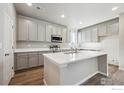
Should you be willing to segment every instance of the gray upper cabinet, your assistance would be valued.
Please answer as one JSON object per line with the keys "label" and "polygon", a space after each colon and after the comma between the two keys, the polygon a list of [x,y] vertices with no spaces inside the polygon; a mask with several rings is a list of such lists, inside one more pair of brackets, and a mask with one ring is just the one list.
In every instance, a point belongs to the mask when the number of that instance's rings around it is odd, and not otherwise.
{"label": "gray upper cabinet", "polygon": [[92,37],[91,41],[93,42],[97,42],[98,40],[98,38],[97,27],[93,27],[91,31],[91,39]]}
{"label": "gray upper cabinet", "polygon": [[33,21],[29,21],[28,24],[28,29],[29,33],[28,31],[29,35],[29,41],[37,41],[37,23]]}
{"label": "gray upper cabinet", "polygon": [[[63,35],[62,30],[63,30],[62,28],[63,26],[55,24],[50,23],[43,21],[42,21],[28,17],[23,16],[19,15],[18,16],[18,22],[17,26],[18,24],[17,41],[42,41],[51,42],[51,35],[58,35],[62,36]],[[65,40],[66,39],[66,35],[63,39]]]}
{"label": "gray upper cabinet", "polygon": [[98,27],[98,36],[106,36],[107,32],[107,27],[106,23],[101,23],[103,24],[99,24]]}
{"label": "gray upper cabinet", "polygon": [[[119,30],[119,19],[117,18],[115,19],[113,19],[102,23],[96,24],[97,25],[87,27],[83,29],[79,30],[78,34],[79,38],[78,36],[78,42],[81,42],[79,43],[84,42],[99,42],[100,38],[100,37],[112,35],[118,34]],[[82,41],[79,41],[80,40]]]}
{"label": "gray upper cabinet", "polygon": [[81,34],[81,42],[86,42],[86,38],[85,31],[82,31]]}
{"label": "gray upper cabinet", "polygon": [[60,26],[56,25],[52,25],[52,35],[62,35],[62,31]]}
{"label": "gray upper cabinet", "polygon": [[118,34],[119,30],[119,24],[118,20],[113,20],[109,22],[108,21],[107,28],[107,34],[109,35]]}
{"label": "gray upper cabinet", "polygon": [[60,35],[61,37],[62,33],[62,30],[60,26],[58,26],[56,27],[57,35]]}
{"label": "gray upper cabinet", "polygon": [[57,35],[57,30],[55,25],[51,25],[51,34],[53,35]]}
{"label": "gray upper cabinet", "polygon": [[87,42],[91,42],[91,29],[89,28],[85,30],[85,41]]}
{"label": "gray upper cabinet", "polygon": [[49,24],[47,24],[46,27],[46,40],[47,42],[51,42],[52,29],[52,26]]}
{"label": "gray upper cabinet", "polygon": [[65,43],[67,42],[67,29],[65,28],[61,28],[62,30],[62,42]]}
{"label": "gray upper cabinet", "polygon": [[17,36],[17,40],[20,41],[27,41],[28,39],[28,20],[24,19],[20,17],[18,17],[17,23],[18,23],[17,27],[18,29]]}
{"label": "gray upper cabinet", "polygon": [[83,32],[79,31],[78,34],[78,43],[81,43],[82,41],[82,37],[81,33]]}
{"label": "gray upper cabinet", "polygon": [[46,26],[44,22],[38,22],[38,34],[37,32],[38,36],[38,41],[45,41],[45,33],[46,35],[45,30],[46,30],[45,27]]}

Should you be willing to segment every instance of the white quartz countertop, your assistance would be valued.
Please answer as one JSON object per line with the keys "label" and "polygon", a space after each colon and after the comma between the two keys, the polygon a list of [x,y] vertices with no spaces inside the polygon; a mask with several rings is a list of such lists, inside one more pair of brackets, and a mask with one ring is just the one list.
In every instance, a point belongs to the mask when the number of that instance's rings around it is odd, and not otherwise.
{"label": "white quartz countertop", "polygon": [[50,49],[48,48],[18,48],[14,50],[15,53],[24,52],[32,52],[45,51],[50,51]]}
{"label": "white quartz countertop", "polygon": [[[39,52],[42,51],[40,52],[44,51],[42,52],[48,51],[52,51],[48,48],[16,48],[18,49],[14,49],[14,53],[29,52]],[[67,50],[71,48],[69,48],[61,48],[61,50]]]}
{"label": "white quartz countertop", "polygon": [[73,54],[63,54],[66,52],[55,53],[43,54],[44,56],[50,60],[53,60],[51,61],[58,65],[69,64],[70,63],[77,62],[78,61],[87,59],[100,56],[104,55],[108,55],[104,52],[98,51],[79,51],[79,53]]}

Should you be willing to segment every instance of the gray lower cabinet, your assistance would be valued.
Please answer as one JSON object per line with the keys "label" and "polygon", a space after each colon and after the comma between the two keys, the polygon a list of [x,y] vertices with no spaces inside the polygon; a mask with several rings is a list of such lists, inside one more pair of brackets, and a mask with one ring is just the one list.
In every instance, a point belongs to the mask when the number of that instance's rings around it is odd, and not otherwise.
{"label": "gray lower cabinet", "polygon": [[34,67],[39,65],[38,62],[39,64],[38,59],[38,53],[30,53],[28,54],[29,58],[28,60],[29,64],[29,67]]}
{"label": "gray lower cabinet", "polygon": [[32,67],[40,66],[44,64],[44,58],[42,54],[43,53],[37,52],[30,52],[32,53],[28,52],[30,53],[16,53],[15,56],[15,63],[14,61],[15,65],[15,68],[14,66],[15,70],[17,70],[26,69]]}
{"label": "gray lower cabinet", "polygon": [[16,57],[16,65],[15,69],[17,70],[24,69],[28,67],[28,54],[26,53],[19,53],[21,54],[17,54]]}
{"label": "gray lower cabinet", "polygon": [[42,53],[39,53],[39,65],[44,65],[44,57]]}

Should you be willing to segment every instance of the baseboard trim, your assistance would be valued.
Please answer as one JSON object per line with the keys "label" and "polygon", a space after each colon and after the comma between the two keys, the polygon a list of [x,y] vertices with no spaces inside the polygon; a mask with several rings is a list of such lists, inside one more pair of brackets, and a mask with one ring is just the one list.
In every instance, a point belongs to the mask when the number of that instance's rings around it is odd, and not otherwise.
{"label": "baseboard trim", "polygon": [[97,72],[105,76],[107,76],[109,75],[100,71]]}
{"label": "baseboard trim", "polygon": [[124,68],[120,67],[119,66],[119,70],[124,70]]}
{"label": "baseboard trim", "polygon": [[83,83],[92,77],[99,72],[97,70],[96,72],[90,75],[84,79],[75,84],[75,85],[79,85]]}
{"label": "baseboard trim", "polygon": [[79,85],[83,83],[95,75],[99,73],[103,75],[108,76],[107,74],[99,71],[96,71],[96,72],[90,75],[84,79],[75,84],[75,85]]}
{"label": "baseboard trim", "polygon": [[110,63],[107,65],[119,66],[118,64],[114,64]]}
{"label": "baseboard trim", "polygon": [[46,79],[43,79],[44,85],[48,86],[47,85],[47,84],[45,80]]}

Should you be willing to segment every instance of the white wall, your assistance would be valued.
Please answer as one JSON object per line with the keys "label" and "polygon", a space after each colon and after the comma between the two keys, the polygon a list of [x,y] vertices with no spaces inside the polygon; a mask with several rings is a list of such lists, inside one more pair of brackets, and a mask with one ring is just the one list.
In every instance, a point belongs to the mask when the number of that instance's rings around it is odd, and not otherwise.
{"label": "white wall", "polygon": [[[3,47],[4,49],[3,40],[3,35],[4,37],[3,33],[4,35],[3,31],[4,32],[3,28],[4,24],[3,18],[4,18],[3,12],[7,13],[12,19],[14,23],[15,30],[16,32],[16,12],[14,7],[13,4],[9,3],[0,3],[0,85],[3,84],[3,58],[4,54]],[[14,42],[13,40],[15,46],[15,32],[13,33],[14,35]],[[1,46],[2,44],[2,48]]]}
{"label": "white wall", "polygon": [[119,59],[120,63],[119,64],[119,68],[124,70],[124,13],[122,14],[120,14],[119,17],[119,46],[120,44],[119,49],[120,49],[119,52]]}
{"label": "white wall", "polygon": [[14,5],[11,3],[1,3],[0,5],[0,9],[2,9],[2,11],[7,13],[13,20],[14,26],[14,32],[13,34],[14,38],[13,36],[14,42],[13,40],[14,46],[15,48],[16,46],[16,13]]}
{"label": "white wall", "polygon": [[3,52],[2,47],[3,49],[3,43],[2,45],[3,41],[2,39],[3,37],[3,19],[2,12],[3,14],[1,4],[0,6],[0,84],[2,84],[2,77],[1,77],[3,73],[2,68],[3,70],[2,66],[3,68],[3,57],[2,59]]}

